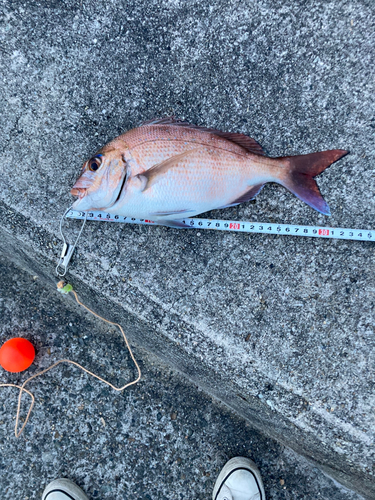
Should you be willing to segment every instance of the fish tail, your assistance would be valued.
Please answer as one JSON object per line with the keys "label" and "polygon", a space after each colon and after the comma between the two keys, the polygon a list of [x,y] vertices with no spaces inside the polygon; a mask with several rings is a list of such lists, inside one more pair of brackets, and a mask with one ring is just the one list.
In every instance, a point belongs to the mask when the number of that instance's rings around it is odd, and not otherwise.
{"label": "fish tail", "polygon": [[347,154],[347,150],[331,150],[304,155],[292,156],[279,158],[284,164],[283,174],[277,181],[300,199],[316,210],[325,215],[330,215],[330,210],[328,205],[323,198],[316,182],[313,178],[325,170],[329,166]]}

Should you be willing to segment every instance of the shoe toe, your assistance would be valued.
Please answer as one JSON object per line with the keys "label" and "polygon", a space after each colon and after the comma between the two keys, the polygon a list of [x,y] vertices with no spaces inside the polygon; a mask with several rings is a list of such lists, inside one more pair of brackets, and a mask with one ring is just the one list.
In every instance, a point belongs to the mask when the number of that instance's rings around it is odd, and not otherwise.
{"label": "shoe toe", "polygon": [[216,500],[233,500],[233,497],[231,492],[229,488],[224,484],[221,488]]}
{"label": "shoe toe", "polygon": [[62,478],[53,481],[47,485],[44,491],[42,496],[42,500],[89,500],[81,488],[80,488],[74,483],[68,479]]}
{"label": "shoe toe", "polygon": [[243,469],[234,471],[227,479],[225,483],[231,491],[234,500],[261,500],[260,489],[256,477],[248,470]]}

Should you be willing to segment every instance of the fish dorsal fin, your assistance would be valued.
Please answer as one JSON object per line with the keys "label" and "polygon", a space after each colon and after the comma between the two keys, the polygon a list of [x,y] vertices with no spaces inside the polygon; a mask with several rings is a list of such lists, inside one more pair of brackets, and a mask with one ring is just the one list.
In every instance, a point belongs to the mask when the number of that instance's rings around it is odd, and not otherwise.
{"label": "fish dorsal fin", "polygon": [[157,118],[148,120],[140,123],[139,127],[154,125],[159,125],[163,124],[170,125],[178,123],[183,123],[187,124],[187,122],[183,122],[182,120],[178,120],[173,116],[169,116],[171,117]]}
{"label": "fish dorsal fin", "polygon": [[169,158],[161,163],[153,166],[146,171],[136,176],[143,181],[143,187],[142,191],[148,189],[158,181],[162,175],[172,168],[177,166],[180,160],[194,152],[196,150],[190,150],[180,154],[179,154]]}
{"label": "fish dorsal fin", "polygon": [[228,140],[242,147],[247,151],[257,155],[266,156],[260,144],[252,138],[244,134],[236,133],[228,133],[216,129],[197,126],[181,120],[176,119],[173,117],[168,117],[150,120],[141,124],[141,126],[164,125],[172,125],[210,133]]}

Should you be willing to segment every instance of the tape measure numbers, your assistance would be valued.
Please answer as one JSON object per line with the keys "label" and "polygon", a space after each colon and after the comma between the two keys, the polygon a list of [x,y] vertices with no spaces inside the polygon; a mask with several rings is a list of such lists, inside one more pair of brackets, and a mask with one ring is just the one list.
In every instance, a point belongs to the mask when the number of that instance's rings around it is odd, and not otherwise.
{"label": "tape measure numbers", "polygon": [[[200,229],[210,229],[224,231],[267,234],[276,234],[294,236],[311,237],[329,239],[338,239],[364,241],[375,241],[375,230],[322,227],[318,226],[306,226],[300,225],[236,221],[194,218],[186,218],[181,220],[191,228]],[[86,212],[69,210],[66,215],[67,218],[92,220],[133,224],[150,225],[158,225],[157,222],[150,220],[126,217],[101,211],[89,211],[86,218]]]}

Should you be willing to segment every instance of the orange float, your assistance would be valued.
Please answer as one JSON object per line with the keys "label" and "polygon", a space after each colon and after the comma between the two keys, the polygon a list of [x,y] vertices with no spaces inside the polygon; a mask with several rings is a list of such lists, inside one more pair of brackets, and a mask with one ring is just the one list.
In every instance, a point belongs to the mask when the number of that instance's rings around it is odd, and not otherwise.
{"label": "orange float", "polygon": [[32,363],[35,357],[35,350],[31,342],[24,338],[17,337],[10,339],[4,343],[0,349],[0,364],[6,371],[16,373],[26,370]]}

